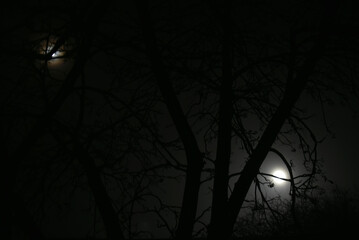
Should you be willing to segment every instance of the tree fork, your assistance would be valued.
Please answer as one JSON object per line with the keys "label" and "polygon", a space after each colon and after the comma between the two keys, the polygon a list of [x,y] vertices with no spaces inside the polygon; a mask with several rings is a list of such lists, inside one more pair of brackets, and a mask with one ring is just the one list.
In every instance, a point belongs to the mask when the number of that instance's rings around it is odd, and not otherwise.
{"label": "tree fork", "polygon": [[215,170],[213,190],[211,218],[209,233],[209,239],[216,239],[215,234],[215,230],[219,225],[223,224],[223,220],[226,216],[226,210],[228,198],[228,179],[231,150],[231,141],[233,109],[232,98],[232,94],[233,76],[232,72],[233,60],[232,51],[233,53],[231,15],[230,17],[231,9],[231,1],[225,1],[223,11],[219,16],[219,20],[222,31],[222,83],[220,91],[219,116],[217,148],[215,164]]}
{"label": "tree fork", "polygon": [[143,35],[148,57],[150,61],[151,67],[158,84],[161,93],[180,138],[184,146],[187,162],[187,167],[184,193],[178,227],[176,233],[176,239],[186,240],[191,239],[198,205],[198,196],[200,187],[201,173],[203,165],[203,157],[191,128],[188,122],[171,84],[169,74],[165,69],[162,61],[162,57],[159,52],[148,6],[148,0],[137,0],[136,5],[141,23]]}
{"label": "tree fork", "polygon": [[321,31],[301,68],[299,69],[297,77],[292,81],[287,83],[287,88],[281,101],[276,111],[271,119],[260,140],[245,166],[240,177],[234,187],[232,194],[229,199],[228,204],[226,222],[223,229],[218,229],[217,231],[224,239],[228,239],[232,233],[234,225],[240,210],[244,202],[245,198],[254,178],[255,178],[263,161],[264,161],[284,123],[290,115],[291,111],[296,103],[309,80],[309,78],[322,54],[325,48],[327,41],[327,28]]}

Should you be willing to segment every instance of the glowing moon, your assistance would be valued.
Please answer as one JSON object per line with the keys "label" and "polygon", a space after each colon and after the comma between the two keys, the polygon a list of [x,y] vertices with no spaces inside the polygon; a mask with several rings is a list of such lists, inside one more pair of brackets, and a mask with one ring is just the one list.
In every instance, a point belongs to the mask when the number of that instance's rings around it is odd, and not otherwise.
{"label": "glowing moon", "polygon": [[[56,39],[52,37],[46,39],[41,42],[39,48],[40,46],[39,52],[40,54],[45,55],[49,54],[55,46],[56,42]],[[51,58],[48,63],[57,63],[55,64],[61,63],[60,58],[64,56],[65,55],[64,48],[62,45],[61,47],[51,54]]]}
{"label": "glowing moon", "polygon": [[[278,169],[276,170],[271,174],[276,177],[273,177],[273,181],[274,183],[279,185],[284,183],[287,182],[281,179],[278,179],[281,178],[285,178],[283,179],[287,178],[287,174],[282,170]],[[276,178],[277,176],[278,178]]]}
{"label": "glowing moon", "polygon": [[[64,55],[62,51],[60,49],[58,50],[53,53],[52,53],[51,57],[54,58],[60,57]],[[49,45],[47,49],[45,51],[46,54],[50,53],[51,51],[54,47],[54,45]]]}
{"label": "glowing moon", "polygon": [[61,56],[61,53],[58,51],[57,51],[51,55],[53,56],[51,57],[55,58]]}

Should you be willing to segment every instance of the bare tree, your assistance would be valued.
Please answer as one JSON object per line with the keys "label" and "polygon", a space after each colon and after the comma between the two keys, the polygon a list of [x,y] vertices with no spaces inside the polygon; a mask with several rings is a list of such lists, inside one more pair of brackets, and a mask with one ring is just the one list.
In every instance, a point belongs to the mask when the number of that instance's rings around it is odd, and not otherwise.
{"label": "bare tree", "polygon": [[[26,157],[39,140],[48,132],[54,118],[69,96],[72,92],[76,82],[83,72],[86,63],[89,59],[94,36],[98,23],[105,13],[108,6],[102,3],[95,3],[95,4],[83,9],[80,16],[72,15],[73,19],[69,28],[58,32],[50,33],[45,33],[45,37],[34,38],[41,46],[36,49],[23,49],[23,51],[29,51],[35,57],[30,60],[41,61],[38,71],[40,81],[51,79],[54,80],[51,75],[47,77],[43,75],[43,70],[49,73],[48,62],[55,58],[59,58],[64,54],[58,52],[62,51],[66,42],[75,41],[78,46],[71,49],[66,49],[69,59],[71,50],[75,60],[67,74],[58,88],[54,96],[50,96],[50,100],[45,97],[45,103],[37,118],[32,125],[30,130],[24,135],[19,143],[10,154],[6,154],[7,158],[8,166],[7,174],[4,174],[4,183],[7,182],[6,193],[8,202],[3,206],[10,209],[4,217],[9,220],[17,208],[23,209],[21,216],[16,217],[22,220],[25,232],[32,239],[39,239],[43,238],[41,233],[34,225],[31,215],[27,214],[24,204],[21,200],[15,201],[19,196],[15,196],[14,190],[19,173],[19,165],[22,165]],[[83,165],[96,200],[98,204],[107,229],[107,234],[110,239],[124,239],[122,233],[110,201],[92,160],[81,147],[76,144],[76,154]],[[8,233],[4,236],[11,238],[11,224],[6,224]],[[4,139],[4,134],[2,134],[2,140],[6,143],[9,141]],[[13,148],[15,144],[10,143],[1,146],[9,145]],[[44,85],[43,94],[46,94],[46,85]],[[22,29],[24,36],[26,37],[27,31]],[[56,38],[52,40],[54,34],[59,34]],[[24,24],[19,26],[14,26],[20,28],[24,27]],[[7,113],[3,113],[3,116],[7,117]],[[8,99],[12,97],[10,92]],[[36,64],[33,68],[37,69]],[[50,9],[39,9],[41,10],[48,10]],[[22,57],[22,53],[18,54]]]}
{"label": "bare tree", "polygon": [[[211,220],[208,235],[208,239],[229,238],[252,182],[256,180],[260,167],[268,154],[271,150],[280,157],[288,168],[290,175],[292,202],[292,212],[295,216],[295,196],[301,191],[305,192],[313,187],[313,180],[318,171],[316,147],[318,142],[313,133],[304,122],[302,118],[295,113],[297,101],[307,87],[318,86],[323,82],[316,74],[323,68],[333,46],[338,46],[337,39],[333,39],[332,26],[335,21],[337,4],[328,3],[319,16],[309,19],[315,22],[309,32],[297,29],[293,24],[289,38],[289,42],[285,50],[270,48],[265,50],[267,55],[263,57],[261,52],[253,61],[253,55],[248,53],[254,49],[248,48],[244,60],[237,62],[234,56],[236,52],[234,47],[235,35],[240,41],[244,42],[244,33],[232,30],[237,27],[231,11],[233,7],[230,1],[221,4],[216,2],[209,5],[211,16],[219,27],[219,45],[220,51],[218,55],[220,69],[217,73],[221,81],[215,85],[218,91],[219,99],[219,107],[218,114],[215,119],[217,145],[214,166],[214,181]],[[168,84],[171,80],[167,69],[171,67],[163,64],[165,56],[161,56],[157,41],[161,41],[156,37],[153,19],[150,14],[150,9],[145,1],[138,1],[138,6],[148,57],[161,92],[184,146],[187,159],[187,182],[191,182],[190,186],[186,185],[181,217],[187,219],[184,223],[186,227],[182,227],[180,221],[177,235],[179,239],[190,238],[193,227],[194,216],[186,214],[186,205],[187,193],[191,192],[192,206],[193,211],[197,201],[200,164],[196,153],[191,158],[189,149],[198,145],[182,136],[186,132],[191,132],[191,128],[186,124],[179,124],[178,114],[182,115],[182,109],[171,105],[176,99]],[[285,135],[285,131],[281,131],[286,125],[287,121],[298,136],[304,155],[305,164],[311,164],[310,173],[300,176],[293,176],[291,166],[282,153],[272,147],[276,140]],[[248,158],[230,194],[228,194],[229,180],[229,172],[232,138],[232,132],[236,133],[241,140],[248,154]],[[255,115],[264,125],[264,129],[257,138],[253,140],[252,134],[243,127],[243,114],[248,114],[240,100],[248,103]],[[283,66],[282,72],[287,72],[287,76],[278,76],[273,64],[269,71],[264,68],[276,61]],[[309,134],[313,144],[312,148],[299,131],[298,124]],[[242,94],[237,96],[236,108],[232,105],[235,100],[234,94],[237,91]],[[233,70],[235,64],[244,65],[240,71]],[[234,115],[236,118],[238,129],[232,129]],[[198,78],[203,77],[202,72],[198,71],[196,75],[191,75]],[[295,180],[300,177],[306,178],[303,184]],[[242,89],[233,88],[234,80]],[[197,178],[192,178],[190,174],[193,169]],[[254,75],[248,79],[247,71]],[[191,169],[194,162],[198,163]],[[208,80],[208,85],[214,81]],[[249,87],[244,92],[243,87]],[[300,38],[305,39],[302,44]],[[262,93],[269,90],[268,94]],[[235,108],[236,114],[232,115]]]}
{"label": "bare tree", "polygon": [[[3,178],[11,184],[3,187],[11,194],[20,184],[20,189],[33,181],[36,186],[47,185],[41,195],[48,200],[56,185],[69,192],[79,184],[63,179],[72,178],[84,180],[86,188],[93,196],[93,201],[101,216],[106,235],[110,239],[135,238],[145,233],[137,227],[139,218],[150,214],[175,239],[190,239],[204,234],[210,239],[230,238],[241,210],[247,203],[254,211],[272,214],[274,220],[281,215],[262,191],[274,185],[269,179],[276,176],[260,170],[269,153],[275,154],[288,169],[290,188],[290,207],[294,225],[299,226],[296,204],[301,196],[307,196],[315,186],[315,180],[320,171],[317,148],[320,141],[308,123],[305,110],[300,107],[301,96],[308,95],[324,106],[333,93],[345,100],[347,91],[357,89],[355,80],[357,63],[356,38],[350,36],[344,26],[348,23],[334,3],[309,5],[299,1],[295,7],[261,3],[257,6],[229,1],[220,1],[181,3],[139,0],[134,3],[91,3],[87,5],[76,5],[69,11],[72,5],[58,4],[64,10],[45,33],[32,28],[26,35],[23,46],[13,59],[21,61],[25,75],[3,74],[15,81],[27,76],[32,80],[25,84],[21,82],[5,88],[14,90],[21,97],[15,101],[11,94],[2,103],[3,122],[1,151],[11,164]],[[181,187],[184,180],[182,200],[172,204],[168,193],[158,194],[162,184],[173,180]],[[304,173],[296,173],[286,151],[297,149],[303,154],[295,162],[303,165]],[[205,207],[199,205],[200,193],[210,187],[212,203]],[[59,73],[51,63],[60,59],[68,62],[60,68],[66,72],[63,77],[53,76]],[[29,166],[34,171],[19,180],[16,176]],[[40,23],[46,25],[42,14],[41,10],[35,13]],[[246,197],[252,185],[254,190],[254,200]],[[56,172],[56,177],[45,173],[50,168]],[[10,32],[20,33],[15,26]],[[8,216],[12,213],[4,208]],[[292,8],[293,13],[284,11]],[[14,108],[7,107],[10,102]],[[8,66],[14,66],[14,60]]]}

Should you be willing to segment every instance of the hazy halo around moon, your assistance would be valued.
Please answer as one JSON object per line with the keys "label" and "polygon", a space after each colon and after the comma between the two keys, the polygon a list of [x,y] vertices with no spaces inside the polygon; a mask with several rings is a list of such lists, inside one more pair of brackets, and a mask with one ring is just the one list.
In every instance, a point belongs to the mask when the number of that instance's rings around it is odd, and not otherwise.
{"label": "hazy halo around moon", "polygon": [[[40,42],[38,50],[37,50],[39,54],[43,55],[47,55],[48,54],[52,51],[55,46],[56,42],[56,38],[54,37],[47,37],[47,38],[43,40]],[[49,59],[47,59],[47,63],[53,66],[60,65],[64,62],[63,59],[65,52],[64,46],[61,46],[57,49],[51,54],[51,58]]]}

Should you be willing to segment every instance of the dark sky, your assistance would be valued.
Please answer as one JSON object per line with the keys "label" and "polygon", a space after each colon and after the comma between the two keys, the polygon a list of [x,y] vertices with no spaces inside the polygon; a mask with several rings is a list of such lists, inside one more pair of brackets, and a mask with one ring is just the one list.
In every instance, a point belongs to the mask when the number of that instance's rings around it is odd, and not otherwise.
{"label": "dark sky", "polygon": [[324,161],[324,168],[326,171],[329,178],[342,187],[349,188],[354,188],[358,189],[359,180],[356,176],[359,166],[358,159],[359,159],[357,135],[359,134],[358,119],[352,116],[351,112],[343,107],[339,106],[337,107],[329,108],[329,116],[331,128],[334,136],[330,137],[324,142],[320,148]]}
{"label": "dark sky", "polygon": [[[140,179],[131,172],[148,166],[162,158],[152,147],[153,135],[161,138],[175,158],[184,163],[185,156],[175,128],[145,59],[133,6],[127,3],[111,8],[97,27],[93,23],[86,29],[85,20],[91,6],[79,1],[72,9],[70,5],[59,3],[53,17],[47,12],[50,6],[37,2],[22,8],[9,8],[9,22],[1,21],[10,36],[3,41],[2,74],[7,82],[3,81],[1,105],[3,113],[2,126],[10,153],[21,142],[57,92],[73,65],[82,53],[78,50],[86,44],[91,45],[92,56],[78,76],[78,81],[59,109],[51,118],[52,125],[45,128],[48,133],[29,149],[29,161],[19,164],[21,173],[15,185],[23,195],[36,220],[41,223],[43,233],[48,236],[65,237],[104,236],[99,213],[94,207],[94,199],[89,190],[81,164],[75,161],[67,167],[67,163],[73,159],[71,149],[74,145],[66,130],[77,136],[88,145],[99,169],[106,175],[106,167],[122,178],[118,182],[107,179],[106,186],[121,208],[126,199],[121,199],[121,193]],[[158,37],[165,63],[171,74],[178,98],[188,115],[201,149],[205,147],[204,141],[207,125],[216,118],[218,91],[206,87],[221,82],[217,39],[220,34],[211,24],[199,29],[196,23],[208,18],[206,10],[197,15],[197,5],[187,9],[189,17],[179,14],[183,19],[172,18],[168,29],[168,13],[162,9],[162,3],[153,7],[154,19],[159,21],[157,28],[163,30]],[[329,192],[337,186],[354,194],[359,194],[359,181],[357,174],[359,167],[359,130],[358,119],[354,117],[359,111],[359,102],[357,98],[347,95],[348,100],[342,104],[340,98],[332,97],[333,102],[324,106],[325,118],[319,101],[315,101],[305,91],[296,106],[306,111],[306,116],[312,116],[306,121],[318,139],[323,139],[318,148],[318,156],[325,177],[318,176],[318,184]],[[281,54],[288,49],[286,30],[292,20],[291,11],[303,12],[304,29],[318,18],[313,13],[318,7],[306,4],[297,11],[296,4],[302,6],[300,1],[293,1],[293,6],[283,5],[265,10],[269,3],[258,1],[258,12],[256,3],[246,6],[253,14],[243,12],[234,19],[244,26],[241,31],[254,39],[254,45],[249,39],[247,49],[234,57],[250,63],[252,55],[262,56],[277,51]],[[149,194],[155,194],[170,205],[181,204],[183,189],[183,171],[164,169],[156,177],[148,177],[142,185]],[[65,60],[50,60],[47,68],[41,59],[33,60],[43,54],[37,49],[51,38],[58,40],[62,35],[67,37],[66,43],[60,50],[66,53]],[[135,216],[134,221],[139,230],[156,232],[160,236],[166,236],[162,230],[158,231],[157,220],[152,213]],[[241,171],[247,156],[237,139],[233,143],[230,173]],[[275,147],[281,150],[287,158],[295,163],[293,170],[295,175],[303,173],[300,150],[291,153],[290,148],[276,143]],[[273,154],[269,154],[261,167],[261,172],[272,174],[275,169],[285,169],[283,163]],[[201,187],[198,209],[203,210],[211,205],[212,180]],[[273,81],[283,89],[283,82],[277,79],[287,74],[276,64],[270,63],[261,69],[267,74],[273,74]],[[271,188],[264,184],[266,193],[270,197],[278,195],[288,199],[289,183]],[[251,76],[255,82],[258,72],[254,70],[243,77],[247,84],[233,86],[234,92],[251,85]],[[258,129],[257,135],[263,131],[263,125],[251,118],[259,116],[249,110],[248,128]],[[273,86],[266,99],[261,92],[256,97],[262,97],[277,106],[278,102],[272,95],[283,94]],[[171,14],[178,14],[177,8],[185,10],[186,4],[169,4]],[[208,144],[208,158],[215,158],[215,139]],[[113,164],[123,152],[127,152],[120,166]],[[82,86],[97,90],[85,95]],[[187,35],[186,30],[193,23],[195,32]],[[210,83],[199,80],[203,71]],[[208,114],[194,115],[202,107]],[[182,74],[183,66],[195,71]],[[183,40],[177,34],[177,26],[184,34]],[[312,36],[303,33],[303,43]],[[155,205],[156,200],[144,200],[149,205]],[[339,8],[350,16],[347,6]],[[172,215],[167,212],[170,223],[175,222]],[[210,59],[201,66],[201,58]],[[353,69],[353,81],[359,82]],[[110,131],[103,130],[110,125],[114,127]],[[135,113],[129,111],[126,104],[133,108]],[[94,39],[90,44],[86,34]],[[254,196],[252,188],[247,196]],[[245,52],[250,57],[241,59]],[[28,6],[38,10],[27,11]],[[268,91],[263,83],[262,92]],[[303,52],[309,47],[304,43]],[[334,58],[337,45],[333,46]],[[55,141],[62,138],[62,145]],[[203,219],[209,220],[209,212]],[[53,31],[44,33],[43,28]],[[197,81],[188,80],[188,75]],[[123,118],[120,123],[115,123],[119,118]],[[233,188],[235,177],[230,182]],[[154,131],[147,131],[147,125]],[[190,48],[182,47],[189,43]],[[214,166],[207,162],[206,167]],[[264,109],[264,115],[270,112]],[[333,69],[325,68],[331,73]],[[192,104],[200,100],[200,104]]]}

